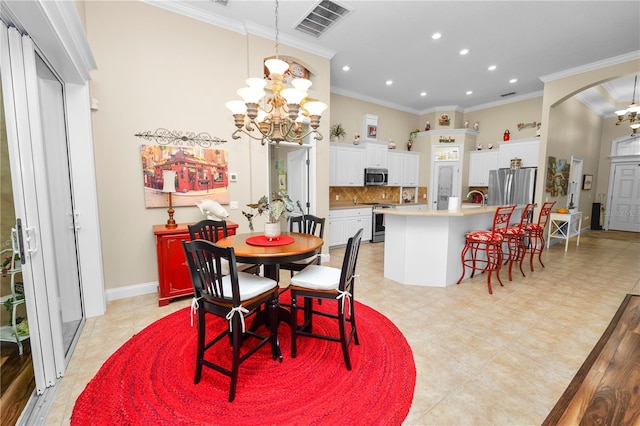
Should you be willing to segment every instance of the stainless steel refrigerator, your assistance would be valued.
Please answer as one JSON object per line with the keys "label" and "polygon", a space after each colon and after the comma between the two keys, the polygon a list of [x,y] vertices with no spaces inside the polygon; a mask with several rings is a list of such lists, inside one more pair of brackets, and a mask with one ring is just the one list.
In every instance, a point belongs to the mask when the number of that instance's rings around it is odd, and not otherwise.
{"label": "stainless steel refrigerator", "polygon": [[523,205],[534,202],[536,177],[536,172],[537,168],[526,168],[514,169],[502,168],[504,169],[492,170],[489,173],[489,182],[487,202],[488,205],[509,205],[514,204]]}

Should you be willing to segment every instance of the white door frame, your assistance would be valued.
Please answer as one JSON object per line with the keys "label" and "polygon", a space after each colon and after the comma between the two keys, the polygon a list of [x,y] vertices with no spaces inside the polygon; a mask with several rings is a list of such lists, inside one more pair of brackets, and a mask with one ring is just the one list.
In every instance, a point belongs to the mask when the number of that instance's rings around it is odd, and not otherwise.
{"label": "white door frame", "polygon": [[612,203],[614,192],[614,188],[615,170],[617,165],[631,165],[640,163],[640,134],[632,134],[612,141],[611,152],[611,159],[607,201],[605,208],[604,230],[609,230],[611,215],[610,213],[613,208]]}
{"label": "white door frame", "polygon": [[[453,176],[453,184],[451,196],[461,197],[462,186],[461,171],[464,167],[464,144],[442,143],[434,143],[431,147],[431,154],[430,158],[431,166],[431,172],[429,189],[431,187],[429,199],[431,204],[430,209],[437,210],[437,196],[438,174],[439,164],[454,164],[458,166]],[[454,149],[457,148],[457,157],[446,160],[436,160],[436,156],[438,155],[438,149]]]}

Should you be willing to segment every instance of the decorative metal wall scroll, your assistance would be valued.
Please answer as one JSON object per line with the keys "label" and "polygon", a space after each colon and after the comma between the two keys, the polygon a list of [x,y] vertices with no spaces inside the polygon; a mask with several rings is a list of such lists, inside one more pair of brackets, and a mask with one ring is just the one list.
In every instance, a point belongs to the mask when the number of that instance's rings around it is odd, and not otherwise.
{"label": "decorative metal wall scroll", "polygon": [[149,141],[153,140],[160,145],[167,145],[172,144],[180,146],[184,145],[192,147],[196,145],[207,149],[213,145],[217,145],[228,142],[225,140],[217,137],[213,137],[209,134],[205,132],[197,133],[193,132],[171,131],[163,128],[159,128],[154,132],[148,131],[134,134],[139,137]]}

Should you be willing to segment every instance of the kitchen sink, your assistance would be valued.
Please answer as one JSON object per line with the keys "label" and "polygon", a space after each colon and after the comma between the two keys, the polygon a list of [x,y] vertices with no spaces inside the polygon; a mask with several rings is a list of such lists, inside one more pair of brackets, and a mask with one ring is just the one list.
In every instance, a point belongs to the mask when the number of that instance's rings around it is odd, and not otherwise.
{"label": "kitchen sink", "polygon": [[482,207],[482,205],[480,204],[462,204],[461,207],[463,209],[473,209]]}

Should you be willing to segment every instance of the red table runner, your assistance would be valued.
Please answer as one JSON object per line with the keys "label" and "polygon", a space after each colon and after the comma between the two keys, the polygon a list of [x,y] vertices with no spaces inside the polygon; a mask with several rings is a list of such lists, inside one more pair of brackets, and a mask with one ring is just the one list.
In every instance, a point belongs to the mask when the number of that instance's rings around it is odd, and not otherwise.
{"label": "red table runner", "polygon": [[269,238],[263,235],[258,236],[253,236],[246,239],[246,243],[250,245],[261,246],[278,246],[290,244],[295,241],[293,237],[280,235],[280,236],[273,238]]}

